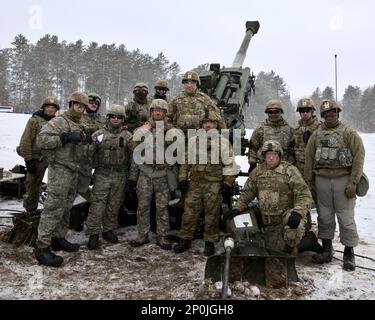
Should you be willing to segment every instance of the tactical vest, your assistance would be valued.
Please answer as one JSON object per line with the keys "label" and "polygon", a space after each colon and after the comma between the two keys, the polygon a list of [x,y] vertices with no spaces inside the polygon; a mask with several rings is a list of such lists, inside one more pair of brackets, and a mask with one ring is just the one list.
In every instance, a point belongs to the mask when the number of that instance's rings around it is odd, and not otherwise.
{"label": "tactical vest", "polygon": [[350,149],[346,147],[344,140],[344,132],[347,127],[341,123],[340,123],[338,127],[333,130],[326,130],[322,128],[318,128],[317,132],[316,145],[316,149],[314,165],[314,169],[329,168],[335,169],[342,168],[348,168],[352,166],[353,161],[353,157]]}
{"label": "tactical vest", "polygon": [[277,126],[265,125],[263,128],[263,142],[270,140],[274,140],[278,141],[281,145],[283,149],[283,153],[282,160],[287,160],[290,153],[291,143],[291,127],[286,124],[281,126]]}
{"label": "tactical vest", "polygon": [[285,215],[287,211],[293,208],[293,194],[289,186],[289,182],[290,178],[287,172],[287,170],[290,164],[286,162],[282,162],[276,169],[272,170],[266,169],[265,163],[263,166],[262,164],[263,170],[257,170],[257,173],[254,178],[254,182],[257,187],[259,205],[265,224],[270,217],[271,219],[280,218],[279,221]]}
{"label": "tactical vest", "polygon": [[95,155],[95,167],[114,168],[127,168],[129,163],[129,149],[128,142],[130,138],[130,132],[123,130],[118,133],[113,133],[105,129],[101,129],[94,135],[97,137],[102,136],[101,142],[99,142],[97,151]]}

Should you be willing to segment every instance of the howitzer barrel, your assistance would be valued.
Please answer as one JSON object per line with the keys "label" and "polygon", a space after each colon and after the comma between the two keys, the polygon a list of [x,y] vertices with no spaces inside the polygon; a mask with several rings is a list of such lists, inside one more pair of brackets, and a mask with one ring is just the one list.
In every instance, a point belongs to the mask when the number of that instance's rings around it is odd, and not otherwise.
{"label": "howitzer barrel", "polygon": [[232,65],[232,68],[238,68],[242,67],[243,64],[246,57],[246,52],[247,54],[248,47],[253,36],[258,32],[260,25],[258,21],[247,21],[246,24],[246,34],[239,50],[237,53]]}

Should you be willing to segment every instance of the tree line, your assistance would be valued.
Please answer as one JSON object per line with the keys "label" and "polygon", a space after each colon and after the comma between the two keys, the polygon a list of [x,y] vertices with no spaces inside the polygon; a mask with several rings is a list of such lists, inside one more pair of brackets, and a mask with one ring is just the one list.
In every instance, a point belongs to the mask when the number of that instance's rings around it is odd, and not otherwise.
{"label": "tree line", "polygon": [[[31,44],[25,36],[17,35],[12,43],[12,48],[0,49],[0,105],[13,105],[16,112],[31,112],[37,109],[45,96],[52,95],[57,96],[64,106],[70,93],[75,91],[96,92],[102,96],[104,103],[108,105],[112,103],[124,104],[131,99],[134,85],[138,82],[146,82],[150,87],[151,95],[154,82],[158,79],[168,79],[172,96],[181,90],[181,69],[177,62],[170,63],[161,51],[155,58],[138,50],[128,51],[124,45],[106,44],[100,45],[94,41],[85,46],[82,40],[71,43],[60,41],[57,36],[47,34],[35,44]],[[245,109],[245,118],[247,127],[254,128],[259,122],[265,118],[264,107],[268,100],[276,98],[281,100],[284,106],[286,119],[293,125],[298,121],[298,115],[292,102],[285,80],[273,71],[268,72],[262,71],[257,75],[255,84],[256,88],[251,100],[251,107]],[[363,91],[358,87],[349,85],[346,89],[340,103],[343,107],[342,120],[363,132],[375,132],[375,85]],[[322,99],[334,99],[334,88],[326,87],[322,92],[319,87],[311,93],[311,97],[318,110]],[[208,69],[209,64],[201,64],[196,70]]]}

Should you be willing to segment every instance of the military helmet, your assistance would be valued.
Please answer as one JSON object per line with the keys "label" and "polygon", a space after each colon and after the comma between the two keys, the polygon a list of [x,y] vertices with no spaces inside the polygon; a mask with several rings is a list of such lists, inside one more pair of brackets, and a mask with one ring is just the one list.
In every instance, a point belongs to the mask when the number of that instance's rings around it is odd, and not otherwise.
{"label": "military helmet", "polygon": [[101,104],[102,99],[101,98],[98,94],[94,93],[89,93],[88,95],[89,101],[92,100],[98,101],[99,103],[99,107]]}
{"label": "military helmet", "polygon": [[89,98],[88,97],[85,93],[79,92],[75,92],[71,94],[68,100],[69,105],[72,102],[77,102],[86,106],[88,106],[89,102]]}
{"label": "military helmet", "polygon": [[182,83],[184,83],[189,80],[194,81],[199,85],[201,85],[201,81],[199,76],[197,72],[193,71],[189,71],[185,73],[182,79]]}
{"label": "military helmet", "polygon": [[331,100],[323,100],[323,101],[320,107],[320,111],[321,117],[325,111],[333,110],[334,109],[338,110],[338,112],[341,112],[342,110],[341,108],[335,101]]}
{"label": "military helmet", "polygon": [[125,107],[121,105],[113,104],[109,107],[109,108],[107,112],[107,118],[110,115],[116,115],[125,117]]}
{"label": "military helmet", "polygon": [[47,96],[43,102],[42,107],[43,108],[47,105],[51,105],[56,107],[58,111],[60,109],[60,105],[58,99],[56,97],[52,96],[48,96],[48,98]]}
{"label": "military helmet", "polygon": [[201,124],[206,121],[209,121],[216,122],[220,121],[220,117],[217,112],[213,111],[211,111],[205,110],[205,114],[204,114],[203,118],[201,118],[200,122]]}
{"label": "military helmet", "polygon": [[284,109],[283,108],[282,103],[281,101],[276,99],[271,99],[273,100],[269,100],[266,105],[265,113],[267,113],[268,110],[272,109],[276,109],[281,110],[281,113],[284,113]]}
{"label": "military helmet", "polygon": [[305,108],[311,108],[315,111],[316,110],[311,99],[309,98],[303,98],[299,100],[297,106],[297,110],[295,111],[299,112],[300,109]]}
{"label": "military helmet", "polygon": [[168,92],[169,88],[168,85],[168,81],[166,80],[157,80],[155,84],[155,88],[154,86],[155,90],[157,88],[166,88]]}
{"label": "military helmet", "polygon": [[269,141],[265,141],[261,149],[263,154],[267,153],[269,151],[278,152],[280,155],[281,157],[283,154],[283,150],[281,145],[278,141],[274,140],[267,140]]}
{"label": "military helmet", "polygon": [[143,90],[147,92],[148,94],[149,90],[147,84],[143,83],[136,83],[136,85],[134,87],[133,93],[134,93],[139,90]]}
{"label": "military helmet", "polygon": [[149,110],[150,108],[150,112],[151,111],[155,108],[161,109],[166,112],[168,111],[168,104],[165,100],[161,99],[154,99],[151,104]]}
{"label": "military helmet", "polygon": [[369,189],[369,180],[366,174],[363,172],[361,177],[359,183],[357,184],[356,191],[357,196],[362,197],[366,196],[367,193]]}

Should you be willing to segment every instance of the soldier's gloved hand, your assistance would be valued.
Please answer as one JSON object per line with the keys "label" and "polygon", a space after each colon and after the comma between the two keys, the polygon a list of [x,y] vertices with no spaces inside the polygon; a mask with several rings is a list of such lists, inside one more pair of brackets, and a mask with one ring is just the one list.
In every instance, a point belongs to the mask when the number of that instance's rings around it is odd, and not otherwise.
{"label": "soldier's gloved hand", "polygon": [[224,222],[228,220],[233,219],[233,218],[241,213],[238,209],[232,209],[232,210],[227,212],[227,213],[223,215],[223,220]]}
{"label": "soldier's gloved hand", "polygon": [[35,160],[28,160],[26,161],[25,161],[27,172],[32,174],[36,174],[37,170],[37,169],[36,165]]}
{"label": "soldier's gloved hand", "polygon": [[222,183],[221,187],[221,191],[223,199],[223,202],[228,204],[230,206],[231,198],[233,194],[232,190],[233,188],[225,183]]}
{"label": "soldier's gloved hand", "polygon": [[256,163],[252,163],[252,165],[251,163],[248,171],[248,175],[249,174],[257,167],[257,164]]}
{"label": "soldier's gloved hand", "polygon": [[78,143],[82,141],[82,138],[80,132],[65,132],[60,135],[60,139],[63,145],[64,145],[68,143]]}
{"label": "soldier's gloved hand", "polygon": [[128,180],[127,183],[127,188],[130,192],[134,192],[136,190],[137,182],[133,180]]}
{"label": "soldier's gloved hand", "polygon": [[345,192],[345,196],[349,199],[354,198],[356,194],[356,189],[357,185],[354,183],[349,183],[346,187]]}
{"label": "soldier's gloved hand", "polygon": [[292,229],[297,229],[299,225],[302,218],[302,216],[298,213],[293,211],[290,216],[288,220],[288,221],[287,225]]}
{"label": "soldier's gloved hand", "polygon": [[179,182],[179,186],[180,190],[184,195],[188,190],[189,186],[189,184],[188,180],[183,180]]}
{"label": "soldier's gloved hand", "polygon": [[87,144],[92,144],[93,142],[92,136],[90,134],[86,134],[85,141]]}

